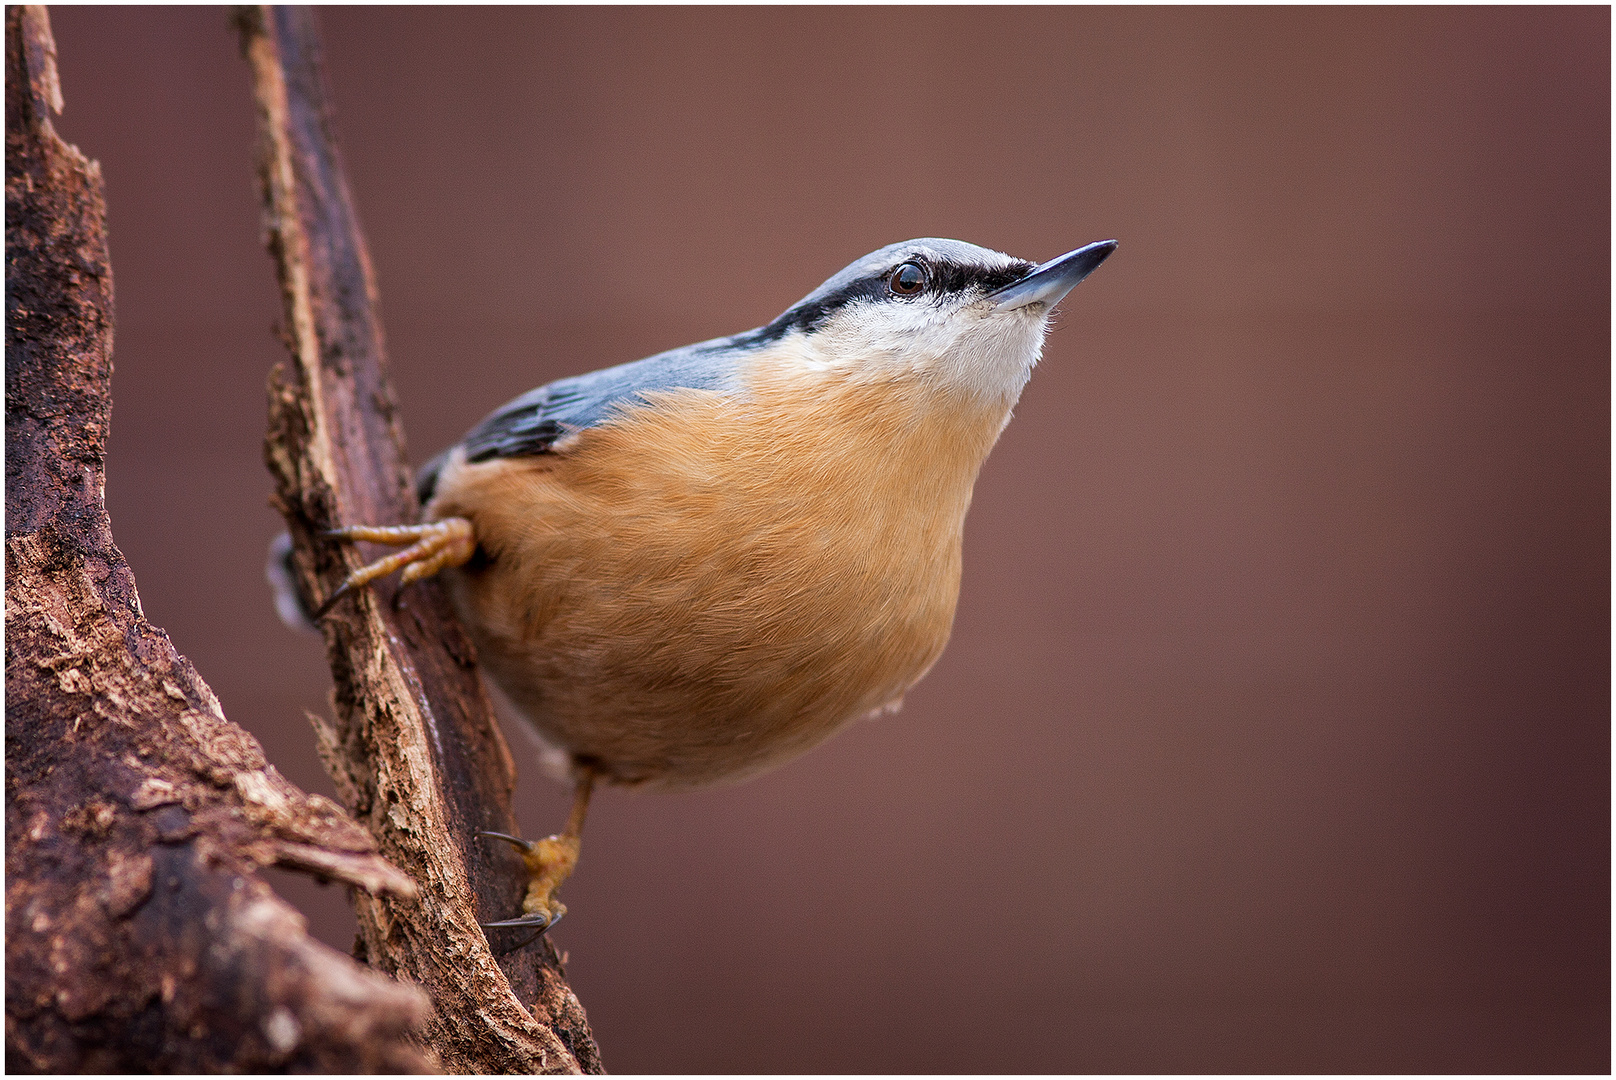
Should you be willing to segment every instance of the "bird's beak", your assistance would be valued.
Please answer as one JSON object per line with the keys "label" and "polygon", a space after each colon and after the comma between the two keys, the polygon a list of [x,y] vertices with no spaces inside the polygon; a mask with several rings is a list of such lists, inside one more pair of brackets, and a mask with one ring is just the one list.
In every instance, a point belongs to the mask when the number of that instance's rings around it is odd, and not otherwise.
{"label": "bird's beak", "polygon": [[1009,311],[1037,303],[1044,305],[1046,311],[1053,308],[1079,283],[1101,264],[1117,248],[1117,240],[1104,240],[1083,247],[1058,257],[1038,267],[1022,279],[991,294],[985,299],[994,301],[994,312]]}

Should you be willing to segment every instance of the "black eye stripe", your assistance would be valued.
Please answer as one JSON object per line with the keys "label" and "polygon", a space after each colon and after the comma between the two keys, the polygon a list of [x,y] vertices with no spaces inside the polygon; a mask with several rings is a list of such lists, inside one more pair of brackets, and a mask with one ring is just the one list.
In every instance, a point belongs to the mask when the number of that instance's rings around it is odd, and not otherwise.
{"label": "black eye stripe", "polygon": [[928,266],[929,286],[943,294],[961,292],[974,286],[985,292],[991,292],[1020,280],[1037,267],[1034,263],[1019,261],[1009,266],[991,270],[977,266],[964,266],[954,263],[939,263]]}
{"label": "black eye stripe", "polygon": [[[811,332],[823,326],[836,312],[857,301],[888,301],[898,298],[909,299],[918,294],[896,295],[890,290],[890,277],[898,267],[892,265],[880,272],[859,278],[834,291],[797,305],[766,326],[741,336],[737,343],[761,345],[779,338],[794,329]],[[924,256],[911,256],[902,262],[919,264],[927,278],[923,293],[940,297],[961,292],[974,287],[985,293],[1001,288],[1023,278],[1036,267],[1034,263],[1018,260],[1001,268],[990,269],[977,265],[966,265]]]}

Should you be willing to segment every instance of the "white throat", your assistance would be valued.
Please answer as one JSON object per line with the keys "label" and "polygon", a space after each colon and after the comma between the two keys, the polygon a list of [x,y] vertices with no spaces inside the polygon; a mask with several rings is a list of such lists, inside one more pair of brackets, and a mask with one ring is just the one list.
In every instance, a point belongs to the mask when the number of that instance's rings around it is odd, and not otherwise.
{"label": "white throat", "polygon": [[817,370],[834,369],[854,379],[886,380],[911,377],[1009,407],[1015,403],[1042,353],[1047,320],[1043,313],[1024,310],[994,313],[989,305],[980,301],[950,312],[928,303],[902,304],[851,304],[804,341],[803,360]]}

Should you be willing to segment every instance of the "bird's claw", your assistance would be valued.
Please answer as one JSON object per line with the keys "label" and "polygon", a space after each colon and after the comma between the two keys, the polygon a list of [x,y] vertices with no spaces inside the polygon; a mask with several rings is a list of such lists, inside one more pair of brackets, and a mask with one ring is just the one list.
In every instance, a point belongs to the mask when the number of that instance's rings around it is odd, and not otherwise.
{"label": "bird's claw", "polygon": [[344,581],[320,604],[310,616],[310,622],[317,622],[330,612],[333,607],[346,595],[351,591],[348,581]]}
{"label": "bird's claw", "polygon": [[541,913],[531,913],[511,919],[478,923],[483,929],[518,929],[531,928],[532,932],[516,943],[498,951],[501,956],[519,951],[542,936],[559,921],[565,913],[565,907],[557,902],[554,911],[548,916]]}
{"label": "bird's claw", "polygon": [[[403,547],[402,551],[375,561],[351,573],[318,608],[313,617],[316,621],[325,615],[343,596],[395,571],[402,569],[401,586],[432,576],[446,568],[462,565],[473,556],[476,544],[472,523],[464,518],[448,518],[420,525],[375,527],[371,526],[350,526],[321,531],[322,539],[344,541],[364,541]],[[395,593],[395,608],[399,599]]]}
{"label": "bird's claw", "polygon": [[490,830],[478,830],[478,836],[501,840],[511,844],[520,851],[529,874],[528,888],[522,904],[524,914],[515,918],[480,924],[486,928],[538,927],[540,934],[552,926],[566,913],[566,907],[553,895],[570,874],[577,861],[579,844],[577,837],[564,834],[533,841]]}
{"label": "bird's claw", "polygon": [[561,833],[535,841],[492,830],[478,830],[477,836],[503,841],[517,847],[530,877],[522,904],[523,914],[515,918],[480,924],[493,929],[537,927],[534,938],[546,931],[565,914],[566,908],[554,895],[576,866],[580,850],[580,835],[595,777],[594,767],[582,763],[568,823]]}
{"label": "bird's claw", "polygon": [[541,934],[554,925],[565,915],[565,908],[561,906],[560,910],[547,915],[540,913],[527,914],[515,918],[490,922],[480,922],[480,926],[487,929],[538,927]]}
{"label": "bird's claw", "polygon": [[477,830],[477,836],[496,838],[507,841],[524,853],[530,852],[534,846],[533,842],[516,836],[488,830]]}

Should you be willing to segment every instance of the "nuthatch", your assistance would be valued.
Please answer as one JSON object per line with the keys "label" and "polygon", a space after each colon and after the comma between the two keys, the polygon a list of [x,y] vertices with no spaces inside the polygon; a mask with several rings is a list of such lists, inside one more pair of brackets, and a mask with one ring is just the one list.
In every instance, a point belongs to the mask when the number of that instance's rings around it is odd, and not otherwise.
{"label": "nuthatch", "polygon": [[404,583],[441,573],[487,672],[547,741],[570,755],[579,784],[566,830],[536,843],[501,836],[523,848],[532,878],[521,917],[487,925],[547,927],[565,911],[553,894],[574,866],[593,781],[691,787],[748,777],[807,750],[856,718],[895,707],[938,658],[948,639],[959,589],[963,522],[977,475],[1039,358],[1051,309],[1116,248],[1113,240],[1090,244],[1040,266],[958,240],[920,239],[884,247],[847,267],[764,327],[539,387],[503,406],[424,468],[419,478],[424,524],[336,529],[332,537],[410,546],[349,576],[316,615],[349,591],[402,567]]}

